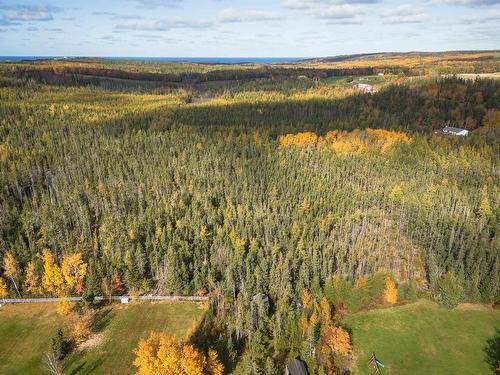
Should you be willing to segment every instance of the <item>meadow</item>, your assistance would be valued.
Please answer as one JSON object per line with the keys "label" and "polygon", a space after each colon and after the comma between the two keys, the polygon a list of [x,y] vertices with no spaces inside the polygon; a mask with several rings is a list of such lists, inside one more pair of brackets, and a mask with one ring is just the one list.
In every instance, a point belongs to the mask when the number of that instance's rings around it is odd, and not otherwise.
{"label": "meadow", "polygon": [[357,313],[347,317],[345,321],[346,327],[351,328],[356,360],[355,374],[373,374],[373,367],[367,365],[373,353],[385,364],[382,374],[462,374],[466,375],[487,374],[491,372],[491,359],[488,359],[485,351],[488,346],[488,340],[492,340],[500,326],[500,312],[489,307],[478,305],[464,305],[452,310],[445,309],[437,304],[426,300],[421,300],[412,304]]}
{"label": "meadow", "polygon": [[[64,360],[63,367],[65,374],[132,374],[137,370],[132,364],[134,357],[133,351],[141,338],[147,337],[151,331],[161,331],[180,339],[188,338],[205,314],[206,308],[203,304],[187,302],[163,303],[133,303],[126,306],[115,304],[102,307],[98,312],[97,331],[84,347],[76,350]],[[51,303],[4,305],[0,308],[0,374],[43,374],[47,373],[42,364],[43,355],[49,350],[50,342],[61,322],[61,318],[56,312],[56,304]]]}

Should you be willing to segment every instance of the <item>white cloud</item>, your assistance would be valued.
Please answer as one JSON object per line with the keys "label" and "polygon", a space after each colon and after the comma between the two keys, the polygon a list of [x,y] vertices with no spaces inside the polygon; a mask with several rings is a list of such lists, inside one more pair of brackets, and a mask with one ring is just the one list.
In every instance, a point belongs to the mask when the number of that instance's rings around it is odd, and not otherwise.
{"label": "white cloud", "polygon": [[327,19],[350,19],[358,17],[364,13],[360,7],[354,6],[347,4],[341,5],[333,5],[326,8],[316,10],[310,13],[318,18]]}
{"label": "white cloud", "polygon": [[124,30],[132,30],[155,31],[167,31],[173,29],[205,29],[213,27],[214,23],[210,21],[194,20],[183,19],[177,18],[179,19],[162,20],[158,20],[139,22],[124,22],[116,25],[114,28]]}
{"label": "white cloud", "polygon": [[486,6],[491,5],[500,4],[500,0],[441,0],[441,2],[450,5],[454,5],[473,6]]}
{"label": "white cloud", "polygon": [[1,6],[0,8],[6,10],[3,16],[4,19],[8,21],[48,21],[53,20],[53,13],[62,11],[62,9],[58,7],[50,6]]}
{"label": "white cloud", "polygon": [[290,9],[301,9],[322,8],[333,5],[338,5],[361,4],[368,4],[377,3],[382,0],[283,0],[282,5]]}
{"label": "white cloud", "polygon": [[279,14],[273,12],[259,11],[254,10],[250,11],[245,11],[239,12],[233,8],[226,8],[221,11],[218,18],[219,22],[224,23],[256,22],[271,21],[279,20],[283,19],[283,16]]}
{"label": "white cloud", "polygon": [[397,7],[397,8],[385,11],[380,14],[380,16],[385,24],[394,24],[417,23],[421,23],[427,21],[428,17],[424,10],[408,4],[404,4]]}
{"label": "white cloud", "polygon": [[132,0],[135,2],[142,8],[151,9],[162,7],[172,8],[176,8],[180,6],[184,1],[185,0]]}
{"label": "white cloud", "polygon": [[500,11],[492,11],[487,14],[479,16],[476,15],[472,16],[465,16],[460,19],[460,23],[465,24],[480,24],[489,22],[493,22],[500,21]]}

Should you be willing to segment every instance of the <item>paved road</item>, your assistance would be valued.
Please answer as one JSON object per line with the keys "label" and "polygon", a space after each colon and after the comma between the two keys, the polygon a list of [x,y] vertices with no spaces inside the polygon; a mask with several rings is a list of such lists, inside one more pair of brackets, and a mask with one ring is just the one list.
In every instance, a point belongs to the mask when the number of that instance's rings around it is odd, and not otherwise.
{"label": "paved road", "polygon": [[[209,297],[189,296],[151,296],[148,295],[144,296],[133,297],[129,296],[112,296],[111,299],[120,301],[123,298],[129,298],[132,300],[139,300],[143,301],[148,300],[171,301],[207,301]],[[82,300],[82,297],[68,297],[66,298],[29,298],[7,299],[0,299],[0,303],[36,303],[57,302],[65,299],[77,302]],[[94,299],[98,301],[107,299],[107,297],[99,296]]]}

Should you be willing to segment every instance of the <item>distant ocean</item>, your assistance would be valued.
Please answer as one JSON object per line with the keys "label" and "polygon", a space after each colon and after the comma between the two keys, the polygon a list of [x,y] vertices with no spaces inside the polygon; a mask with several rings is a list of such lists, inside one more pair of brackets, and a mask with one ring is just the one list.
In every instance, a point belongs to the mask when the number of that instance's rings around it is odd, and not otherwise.
{"label": "distant ocean", "polygon": [[[304,60],[308,58],[288,57],[115,57],[109,56],[111,57],[88,57],[91,58],[117,60],[147,61],[150,62],[186,62],[212,64],[230,64],[253,63],[268,64],[294,62]],[[19,61],[30,60],[28,61],[39,60],[73,58],[84,58],[86,57],[70,56],[0,56],[0,61]]]}

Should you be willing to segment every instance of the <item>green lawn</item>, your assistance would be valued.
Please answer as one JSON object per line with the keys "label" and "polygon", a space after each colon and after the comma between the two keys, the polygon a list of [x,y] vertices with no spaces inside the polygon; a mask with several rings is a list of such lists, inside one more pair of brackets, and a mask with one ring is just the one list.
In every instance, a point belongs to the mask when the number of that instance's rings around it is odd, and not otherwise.
{"label": "green lawn", "polygon": [[[132,364],[134,356],[132,352],[140,338],[147,337],[151,330],[162,331],[169,335],[174,335],[178,338],[185,338],[203,317],[205,310],[202,304],[189,302],[164,302],[160,303],[133,303],[129,305],[114,304],[110,307],[103,307],[100,312],[101,339],[96,341],[95,345],[83,350],[77,350],[64,361],[65,374],[132,374],[136,371]],[[0,374],[45,374],[41,365],[43,353],[47,350],[50,340],[59,325],[60,319],[55,312],[56,304],[24,304],[22,305],[5,305],[0,308]]]}
{"label": "green lawn", "polygon": [[422,300],[416,303],[403,306],[354,314],[346,318],[346,325],[351,329],[357,363],[355,374],[371,374],[372,370],[367,365],[373,351],[385,365],[384,374],[469,374],[474,375],[491,373],[484,351],[488,340],[495,335],[495,329],[500,327],[500,311],[486,308],[473,308],[448,310],[431,302]]}
{"label": "green lawn", "polygon": [[55,312],[56,304],[41,303],[39,304],[33,304],[3,305],[0,309],[0,374],[9,374],[16,375],[21,374],[32,375],[43,373],[41,365],[41,359],[44,352],[48,349],[51,337],[54,335],[58,326],[59,319]]}

